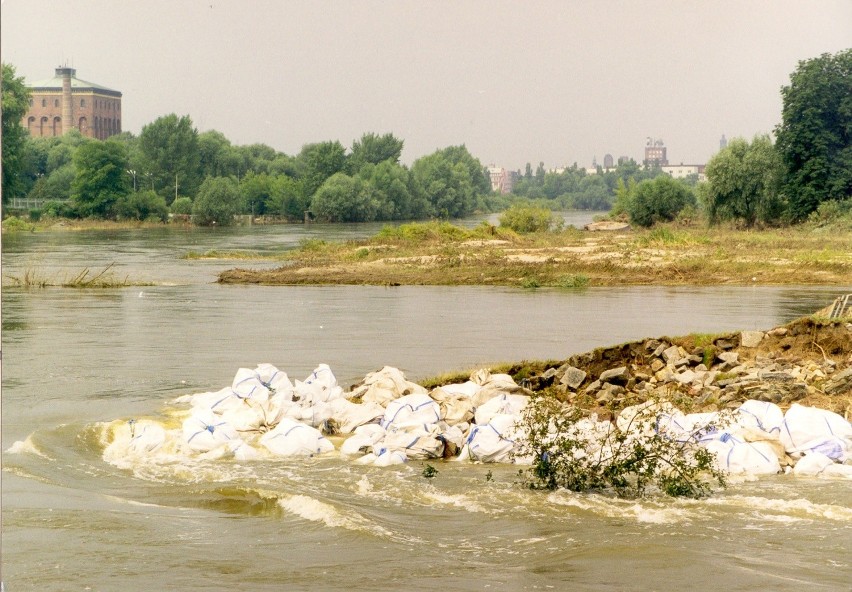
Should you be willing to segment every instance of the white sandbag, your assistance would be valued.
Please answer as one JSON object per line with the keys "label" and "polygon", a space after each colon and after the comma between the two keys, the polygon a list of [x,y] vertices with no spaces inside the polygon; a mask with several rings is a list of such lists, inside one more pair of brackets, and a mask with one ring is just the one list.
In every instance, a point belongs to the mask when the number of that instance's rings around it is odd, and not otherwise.
{"label": "white sandbag", "polygon": [[447,443],[451,443],[458,449],[463,447],[465,439],[465,432],[457,425],[449,426],[451,425],[444,426],[439,423],[439,439],[443,439]]}
{"label": "white sandbag", "polygon": [[268,363],[261,363],[255,368],[255,372],[258,379],[271,393],[279,394],[289,399],[292,395],[293,385],[286,373],[280,370],[273,365]]}
{"label": "white sandbag", "polygon": [[293,420],[285,418],[272,430],[263,435],[260,439],[260,443],[270,451],[281,456],[309,456],[331,451],[335,446],[328,440],[315,428]]}
{"label": "white sandbag", "polygon": [[818,475],[822,478],[852,479],[852,465],[833,463],[827,467]]}
{"label": "white sandbag", "polygon": [[380,424],[387,429],[391,426],[399,427],[414,426],[437,423],[441,419],[439,405],[426,394],[411,394],[392,401],[388,404]]}
{"label": "white sandbag", "polygon": [[373,446],[384,439],[386,432],[384,428],[377,424],[367,424],[356,427],[352,435],[343,442],[340,448],[341,453],[348,456],[353,456],[363,454],[368,450],[372,450]]}
{"label": "white sandbag", "polygon": [[393,425],[388,427],[384,438],[379,442],[373,445],[373,451],[380,455],[382,450],[404,451],[408,459],[429,459],[442,457],[445,442],[440,439],[439,430],[435,424],[420,424],[418,425],[399,426]]}
{"label": "white sandbag", "polygon": [[227,443],[227,445],[233,455],[234,459],[238,461],[244,461],[255,460],[260,457],[259,451],[241,439],[239,440],[233,440]]}
{"label": "white sandbag", "polygon": [[[438,394],[444,398],[438,402],[440,410],[440,417],[449,425],[456,425],[463,424],[472,420],[474,416],[472,401],[470,397],[442,393]],[[440,389],[434,389],[431,394],[433,398]]]}
{"label": "white sandbag", "polygon": [[418,393],[425,394],[427,389],[415,383],[406,380],[402,372],[396,368],[385,366],[379,371],[367,374],[362,382],[358,387],[354,388],[349,396],[350,399],[357,399],[365,403],[374,403],[383,407],[392,401],[406,395]]}
{"label": "white sandbag", "polygon": [[796,456],[806,452],[819,452],[837,461],[842,462],[849,458],[852,451],[852,425],[841,416],[837,414],[826,410],[793,404],[786,413],[781,427],[780,438],[790,456]]}
{"label": "white sandbag", "polygon": [[784,414],[778,406],[771,402],[752,400],[747,400],[736,410],[733,418],[736,423],[745,427],[756,427],[768,433],[780,433],[782,424],[784,419]]}
{"label": "white sandbag", "polygon": [[296,380],[293,392],[293,399],[299,401],[304,405],[312,405],[321,402],[328,402],[343,395],[343,390],[337,383],[336,378],[327,364],[321,364],[303,381]]}
{"label": "white sandbag", "polygon": [[502,393],[495,396],[478,407],[475,412],[475,423],[478,425],[484,425],[490,422],[493,417],[505,414],[514,415],[518,415],[525,409],[529,402],[529,397],[522,395]]}
{"label": "white sandbag", "polygon": [[625,433],[635,432],[650,436],[657,432],[659,417],[667,417],[682,418],[683,414],[669,402],[659,402],[650,400],[643,403],[627,407],[620,412],[616,419],[617,428]]}
{"label": "white sandbag", "polygon": [[167,435],[165,430],[159,423],[149,420],[131,420],[127,422],[130,430],[130,439],[127,446],[129,452],[135,454],[143,454],[155,451],[165,443]]}
{"label": "white sandbag", "polygon": [[273,425],[277,422],[267,422],[268,414],[266,408],[259,404],[251,404],[244,402],[237,406],[231,406],[214,408],[213,411],[220,415],[222,419],[230,424],[238,431],[246,431],[259,430],[261,426]]}
{"label": "white sandbag", "polygon": [[716,439],[703,441],[702,445],[715,454],[718,468],[733,474],[760,475],[769,475],[781,472],[780,462],[771,446],[763,442],[748,442],[735,436],[728,432],[721,432]]}
{"label": "white sandbag", "polygon": [[463,383],[449,384],[438,387],[432,390],[433,396],[436,400],[440,400],[445,397],[451,397],[455,396],[462,397],[471,398],[478,392],[481,387],[481,385],[471,381],[467,381]]}
{"label": "white sandbag", "polygon": [[471,397],[474,408],[478,408],[491,399],[496,396],[506,394],[518,395],[527,393],[527,391],[520,386],[507,374],[491,374],[478,391]]}
{"label": "white sandbag", "polygon": [[493,417],[489,423],[472,427],[460,454],[460,459],[472,460],[482,462],[500,462],[509,463],[513,461],[512,454],[516,447],[516,439],[518,435],[517,423],[520,417],[516,415],[498,415]]}
{"label": "white sandbag", "polygon": [[183,422],[183,439],[190,448],[198,452],[207,452],[231,440],[239,437],[234,427],[210,410],[196,408],[191,416]]}
{"label": "white sandbag", "polygon": [[820,453],[817,452],[805,454],[802,458],[798,460],[796,464],[793,468],[793,474],[801,476],[816,476],[829,466],[834,464],[834,460]]}
{"label": "white sandbag", "polygon": [[335,421],[341,434],[349,434],[359,426],[375,422],[384,416],[385,409],[377,403],[371,402],[354,403],[344,398],[332,400],[329,404],[332,414],[331,418]]}
{"label": "white sandbag", "polygon": [[405,452],[400,450],[392,450],[382,449],[376,456],[372,463],[376,466],[381,467],[403,464],[407,462],[408,458]]}

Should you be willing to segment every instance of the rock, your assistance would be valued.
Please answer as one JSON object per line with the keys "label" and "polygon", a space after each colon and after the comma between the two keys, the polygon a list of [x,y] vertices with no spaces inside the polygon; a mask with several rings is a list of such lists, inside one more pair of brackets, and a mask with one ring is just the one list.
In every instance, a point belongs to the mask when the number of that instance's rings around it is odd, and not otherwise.
{"label": "rock", "polygon": [[794,378],[791,374],[786,372],[772,371],[759,371],[757,374],[758,379],[769,382],[793,382]]}
{"label": "rock", "polygon": [[588,395],[600,389],[602,384],[600,380],[595,380],[586,387],[585,391]]}
{"label": "rock", "polygon": [[734,365],[738,364],[739,358],[739,352],[732,352],[726,351],[716,355],[717,359],[723,362],[728,363]]}
{"label": "rock", "polygon": [[741,347],[750,348],[756,348],[760,343],[764,337],[765,333],[761,331],[741,331],[740,343]]}
{"label": "rock", "polygon": [[729,350],[734,348],[736,345],[729,340],[722,338],[720,338],[714,341],[714,345],[720,349],[725,350]]}
{"label": "rock", "polygon": [[627,368],[623,366],[604,371],[599,377],[600,381],[610,383],[623,385],[627,383],[629,376]]}
{"label": "rock", "polygon": [[568,366],[565,371],[560,381],[560,384],[564,385],[570,389],[575,390],[580,386],[587,376],[587,372],[572,366]]}
{"label": "rock", "polygon": [[655,373],[661,370],[665,367],[665,363],[661,360],[657,358],[652,361],[650,365],[650,369]]}
{"label": "rock", "polygon": [[680,359],[684,357],[680,347],[673,345],[666,349],[662,352],[662,356],[667,363],[673,363]]}
{"label": "rock", "polygon": [[692,383],[696,376],[695,372],[691,370],[686,370],[682,372],[674,375],[674,380],[681,384],[687,385]]}
{"label": "rock", "polygon": [[787,334],[789,330],[785,327],[777,327],[767,332],[767,335],[776,336],[783,336]]}
{"label": "rock", "polygon": [[588,231],[625,231],[630,230],[630,225],[627,223],[609,220],[587,223],[583,228]]}
{"label": "rock", "polygon": [[835,374],[823,384],[823,391],[828,395],[839,395],[851,390],[852,390],[852,366]]}
{"label": "rock", "polygon": [[705,372],[705,374],[708,370],[707,366],[703,363],[699,363],[694,369],[697,372]]}
{"label": "rock", "polygon": [[611,402],[615,398],[613,394],[607,391],[602,391],[602,393],[596,398],[596,402],[600,404],[605,404]]}

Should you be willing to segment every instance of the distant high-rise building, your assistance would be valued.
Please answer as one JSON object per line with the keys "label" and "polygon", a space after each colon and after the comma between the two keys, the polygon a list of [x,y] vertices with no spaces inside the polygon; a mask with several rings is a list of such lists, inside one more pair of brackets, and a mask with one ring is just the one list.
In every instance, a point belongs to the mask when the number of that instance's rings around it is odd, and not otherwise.
{"label": "distant high-rise building", "polygon": [[666,150],[662,139],[655,140],[648,136],[645,150],[645,157],[643,162],[647,166],[664,166],[668,165]]}
{"label": "distant high-rise building", "polygon": [[614,160],[612,155],[610,154],[605,154],[604,158],[603,165],[605,169],[610,169],[614,167]]}
{"label": "distant high-rise building", "polygon": [[724,134],[721,137],[719,144],[720,150],[726,148],[727,146],[727,140]]}
{"label": "distant high-rise building", "polygon": [[84,136],[103,140],[121,132],[121,103],[122,93],[99,85],[76,78],[76,69],[68,67],[58,67],[53,78],[36,82],[28,85],[31,95],[29,102],[29,109],[22,121],[22,125],[27,128],[31,137],[60,136],[75,128]]}
{"label": "distant high-rise building", "polygon": [[632,160],[629,156],[619,156],[617,161],[619,165],[620,165],[628,163]]}

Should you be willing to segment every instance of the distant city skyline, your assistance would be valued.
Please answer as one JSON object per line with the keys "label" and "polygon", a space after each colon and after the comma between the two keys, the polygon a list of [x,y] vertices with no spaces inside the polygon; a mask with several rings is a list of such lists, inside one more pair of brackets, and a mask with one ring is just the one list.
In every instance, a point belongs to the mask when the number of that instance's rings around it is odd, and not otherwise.
{"label": "distant city skyline", "polygon": [[218,130],[236,144],[264,143],[292,155],[307,143],[338,139],[346,147],[365,132],[392,133],[406,142],[402,159],[408,164],[436,149],[462,143],[484,164],[492,163],[513,170],[544,162],[546,168],[590,165],[593,158],[629,156],[641,164],[646,137],[664,138],[670,163],[701,164],[719,149],[720,139],[771,132],[782,116],[780,90],[799,61],[845,49],[852,39],[852,2],[828,0],[810,3],[749,1],[679,4],[658,0],[643,2],[524,2],[492,1],[381,2],[186,0],[172,2],[85,0],[64,3],[41,0],[4,0],[0,9],[0,54],[29,82],[47,78],[60,64],[76,67],[79,77],[123,92],[122,129],[138,134],[142,126],[167,113],[189,114],[199,131]]}

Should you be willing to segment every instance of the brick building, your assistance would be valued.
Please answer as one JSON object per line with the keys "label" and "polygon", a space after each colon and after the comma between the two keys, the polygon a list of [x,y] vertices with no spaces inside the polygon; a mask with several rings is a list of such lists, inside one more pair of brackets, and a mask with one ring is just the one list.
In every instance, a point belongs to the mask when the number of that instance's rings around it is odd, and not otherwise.
{"label": "brick building", "polygon": [[76,69],[67,67],[58,67],[53,78],[36,82],[28,85],[31,92],[30,106],[21,124],[28,129],[31,137],[46,137],[63,135],[72,129],[78,129],[82,135],[102,140],[121,132],[121,92],[76,78]]}

